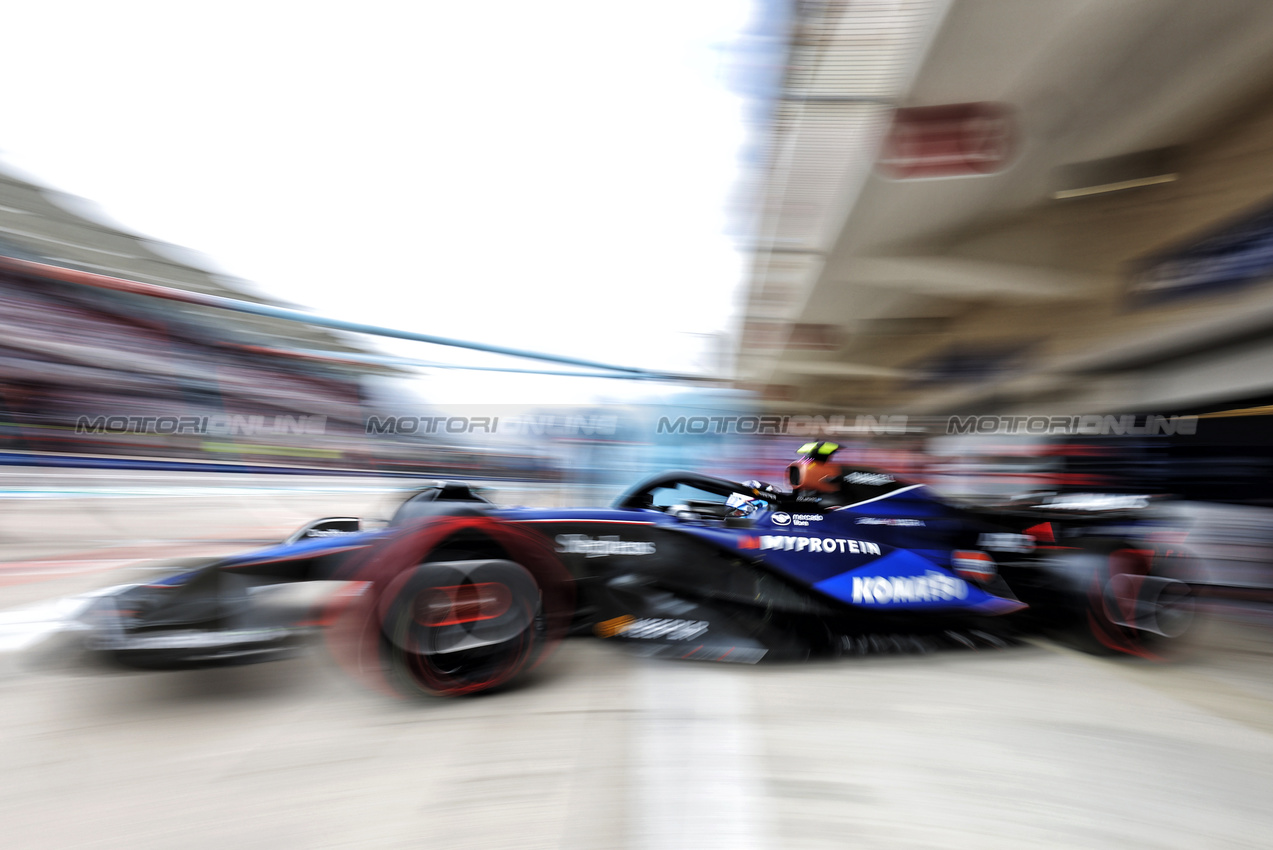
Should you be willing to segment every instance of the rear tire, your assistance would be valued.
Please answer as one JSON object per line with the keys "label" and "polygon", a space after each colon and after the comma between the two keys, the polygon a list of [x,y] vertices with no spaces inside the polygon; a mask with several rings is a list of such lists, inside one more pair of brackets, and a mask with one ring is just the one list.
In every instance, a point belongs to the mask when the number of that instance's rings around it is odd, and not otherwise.
{"label": "rear tire", "polygon": [[1069,624],[1059,636],[1076,647],[1093,654],[1127,654],[1158,660],[1186,638],[1194,619],[1194,597],[1187,579],[1188,558],[1178,550],[1162,551],[1123,541],[1094,540],[1075,541],[1083,550],[1061,556],[1062,572],[1069,587]]}

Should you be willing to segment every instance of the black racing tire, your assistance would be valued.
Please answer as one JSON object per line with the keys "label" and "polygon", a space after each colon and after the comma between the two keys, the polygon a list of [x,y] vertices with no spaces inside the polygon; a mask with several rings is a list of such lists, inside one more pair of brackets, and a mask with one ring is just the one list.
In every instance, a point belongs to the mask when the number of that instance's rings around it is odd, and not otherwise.
{"label": "black racing tire", "polygon": [[546,660],[567,634],[575,609],[574,582],[549,541],[536,530],[487,516],[446,514],[418,520],[397,529],[381,543],[367,549],[338,576],[351,582],[348,593],[332,604],[327,613],[329,646],[337,662],[362,681],[401,696],[456,696],[498,689]]}
{"label": "black racing tire", "polygon": [[1067,586],[1067,623],[1057,636],[1081,650],[1098,655],[1126,654],[1159,661],[1186,641],[1195,617],[1195,598],[1188,580],[1191,558],[1179,549],[1160,549],[1128,541],[1100,539],[1074,540],[1077,550],[1061,554],[1055,561]]}
{"label": "black racing tire", "polygon": [[504,559],[426,563],[403,575],[387,592],[388,602],[381,626],[380,645],[387,678],[394,689],[404,695],[452,696],[493,690],[507,683],[532,664],[548,640],[539,587],[533,576],[520,565]]}

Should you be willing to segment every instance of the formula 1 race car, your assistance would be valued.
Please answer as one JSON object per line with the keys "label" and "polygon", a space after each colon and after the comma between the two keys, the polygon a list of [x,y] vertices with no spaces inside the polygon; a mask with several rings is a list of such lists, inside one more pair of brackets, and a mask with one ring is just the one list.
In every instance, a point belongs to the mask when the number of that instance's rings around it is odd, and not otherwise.
{"label": "formula 1 race car", "polygon": [[384,529],[366,529],[356,517],[325,518],[309,524],[277,546],[182,570],[152,583],[118,588],[99,597],[83,616],[90,649],[128,665],[146,667],[196,666],[270,660],[292,654],[305,637],[323,628],[337,658],[351,670],[405,693],[462,694],[497,688],[532,667],[566,634],[593,634],[649,656],[745,663],[959,646],[1005,646],[1024,634],[1045,633],[1088,650],[1153,657],[1188,631],[1194,612],[1186,553],[1136,526],[1141,497],[1095,497],[978,508],[951,503],[920,484],[833,462],[834,444],[815,443],[788,470],[789,490],[683,472],[661,474],[628,491],[609,509],[499,508],[462,483],[439,484],[411,494]]}

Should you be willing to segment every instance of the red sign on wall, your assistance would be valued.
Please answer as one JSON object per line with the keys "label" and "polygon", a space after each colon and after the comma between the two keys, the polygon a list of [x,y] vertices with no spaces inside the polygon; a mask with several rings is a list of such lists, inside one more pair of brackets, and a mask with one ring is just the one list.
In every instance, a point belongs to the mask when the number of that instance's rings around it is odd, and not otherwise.
{"label": "red sign on wall", "polygon": [[894,111],[893,122],[876,167],[886,176],[895,179],[912,179],[978,175],[998,172],[1006,168],[1013,152],[1015,137],[1014,122],[1011,108],[1001,103],[979,102],[926,107],[900,108]]}

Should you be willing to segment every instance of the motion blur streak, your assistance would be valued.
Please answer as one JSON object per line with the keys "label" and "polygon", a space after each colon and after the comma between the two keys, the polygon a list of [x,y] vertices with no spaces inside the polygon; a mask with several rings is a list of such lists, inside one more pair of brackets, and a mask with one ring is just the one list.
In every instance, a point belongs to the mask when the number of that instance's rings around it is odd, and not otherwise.
{"label": "motion blur streak", "polygon": [[635,723],[634,794],[635,832],[633,846],[642,850],[755,850],[774,846],[768,815],[760,751],[761,735],[754,722],[755,709],[749,697],[750,684],[729,674],[705,675],[689,667],[669,669],[647,662],[636,672],[642,710]]}
{"label": "motion blur streak", "polygon": [[1050,848],[1216,850],[1269,846],[1273,830],[1273,57],[1273,4],[1265,0],[709,0],[320,4],[126,2],[8,5],[0,70],[0,680],[0,843],[6,848],[538,848],[639,850],[796,848]]}

